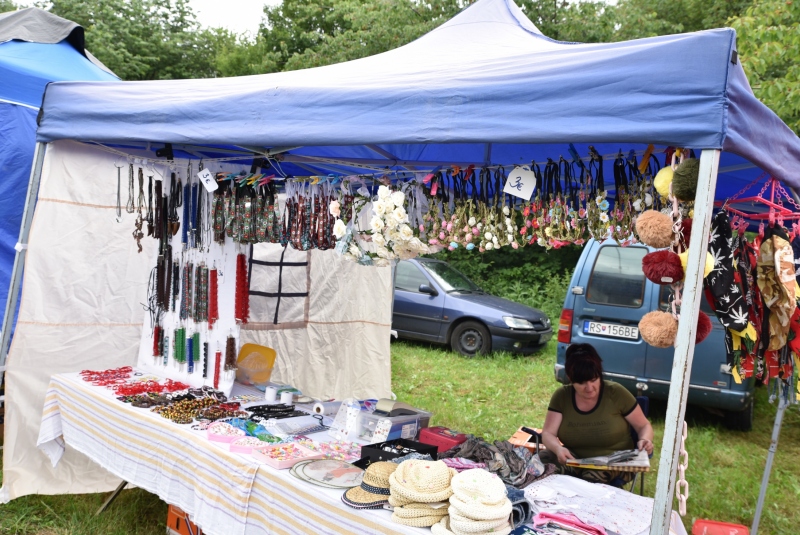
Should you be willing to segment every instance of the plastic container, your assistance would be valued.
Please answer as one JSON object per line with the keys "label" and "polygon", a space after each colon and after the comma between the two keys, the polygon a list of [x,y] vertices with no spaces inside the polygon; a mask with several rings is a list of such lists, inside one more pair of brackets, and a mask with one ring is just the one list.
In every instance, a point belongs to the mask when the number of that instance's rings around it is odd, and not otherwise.
{"label": "plastic container", "polygon": [[[264,448],[254,449],[251,455],[257,460],[277,469],[283,469],[290,468],[299,462],[306,460],[319,459],[325,458],[322,453],[316,452],[302,446],[296,443],[271,445]],[[287,457],[279,455],[279,450],[291,450],[294,454]]]}
{"label": "plastic container", "polygon": [[[255,450],[263,449],[274,444],[264,442],[255,437],[245,436],[241,437],[238,437],[230,443],[230,451],[235,453],[250,454]],[[248,439],[255,439],[253,440],[246,440]]]}
{"label": "plastic container", "polygon": [[357,427],[357,438],[373,443],[384,442],[390,440],[401,439],[414,440],[420,429],[427,426],[432,414],[424,411],[415,414],[391,417],[378,413],[362,411],[359,415]]}
{"label": "plastic container", "polygon": [[236,380],[243,384],[257,386],[266,386],[270,380],[276,358],[276,353],[274,349],[268,347],[255,344],[244,344],[240,350],[237,360]]}
{"label": "plastic container", "polygon": [[[207,428],[207,436],[208,440],[216,442],[227,443],[233,442],[235,440],[246,436],[245,431],[223,423],[216,424],[213,424]],[[223,434],[215,431],[215,429],[221,428],[221,426],[226,426],[225,429],[230,432]]]}
{"label": "plastic container", "polygon": [[715,521],[709,520],[699,519],[695,521],[692,527],[692,535],[749,535],[749,528],[743,525]]}

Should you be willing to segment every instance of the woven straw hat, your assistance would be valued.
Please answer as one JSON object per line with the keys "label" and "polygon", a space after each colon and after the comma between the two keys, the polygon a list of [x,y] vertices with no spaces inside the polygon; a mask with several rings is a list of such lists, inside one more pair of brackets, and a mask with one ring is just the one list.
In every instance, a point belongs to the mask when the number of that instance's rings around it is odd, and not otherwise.
{"label": "woven straw hat", "polygon": [[392,514],[391,518],[393,522],[412,527],[430,527],[440,522],[442,518],[446,518],[447,514],[447,509],[443,507],[444,515],[431,515],[412,518],[404,518],[397,515],[396,511]]}
{"label": "woven straw hat", "polygon": [[441,517],[448,515],[448,507],[444,506],[436,509],[428,507],[415,507],[415,505],[426,505],[424,504],[411,504],[411,505],[400,507],[395,507],[393,510],[397,517],[406,519],[428,517],[436,516]]}
{"label": "woven straw hat", "polygon": [[441,461],[426,461],[413,459],[402,462],[389,478],[391,494],[419,503],[427,503],[443,501],[447,500],[453,493],[450,484],[451,480],[458,472]]}
{"label": "woven straw hat", "polygon": [[431,531],[433,535],[455,535],[450,529],[449,520],[449,516],[444,516],[440,522],[431,526]]}
{"label": "woven straw hat", "polygon": [[472,534],[477,533],[492,533],[510,526],[509,518],[510,514],[503,518],[490,520],[475,520],[462,515],[455,509],[451,506],[449,510],[450,516],[450,522],[451,530],[459,534],[466,533]]}
{"label": "woven straw hat", "polygon": [[391,474],[396,470],[397,464],[389,462],[374,462],[366,470],[363,476],[361,485],[347,490],[342,496],[342,501],[349,506],[357,508],[379,508],[388,502],[390,491],[389,479]]}
{"label": "woven straw hat", "polygon": [[463,501],[470,504],[477,503],[492,506],[502,503],[507,497],[507,491],[504,483],[497,475],[482,469],[470,469],[462,472],[453,477],[451,485],[454,494]]}
{"label": "woven straw hat", "polygon": [[482,520],[490,521],[508,518],[512,511],[512,504],[506,497],[500,503],[492,505],[487,505],[478,501],[466,502],[454,495],[450,500],[452,510],[451,514],[456,514],[468,519],[477,521]]}

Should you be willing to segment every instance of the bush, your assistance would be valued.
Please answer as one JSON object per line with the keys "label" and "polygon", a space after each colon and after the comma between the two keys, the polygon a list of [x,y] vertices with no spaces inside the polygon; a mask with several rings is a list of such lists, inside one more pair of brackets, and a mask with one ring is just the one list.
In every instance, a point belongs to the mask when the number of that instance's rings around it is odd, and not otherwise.
{"label": "bush", "polygon": [[467,251],[459,248],[454,251],[444,251],[433,256],[450,263],[489,293],[540,309],[550,318],[552,322],[557,323],[573,271],[582,251],[581,247],[568,247],[548,251],[540,247],[527,247],[517,250],[506,248],[479,253]]}

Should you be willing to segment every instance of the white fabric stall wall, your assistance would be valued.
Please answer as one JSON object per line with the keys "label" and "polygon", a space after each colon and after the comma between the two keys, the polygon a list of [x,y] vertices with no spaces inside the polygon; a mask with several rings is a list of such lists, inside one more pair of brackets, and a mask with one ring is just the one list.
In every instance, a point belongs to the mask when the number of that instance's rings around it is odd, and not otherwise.
{"label": "white fabric stall wall", "polygon": [[[293,293],[308,291],[307,303],[301,298],[281,298],[278,323],[274,323],[274,299],[251,295],[251,320],[240,333],[242,343],[256,343],[274,348],[278,354],[272,380],[297,386],[306,394],[321,399],[355,397],[362,398],[389,397],[391,393],[390,331],[391,327],[391,269],[362,266],[346,260],[332,250],[300,252],[287,247],[284,260],[287,264],[307,262],[307,266],[283,266],[281,291]],[[254,262],[252,270],[251,292],[275,293],[279,266],[261,266]],[[284,248],[273,244],[256,244],[253,249],[253,260],[278,263]]]}

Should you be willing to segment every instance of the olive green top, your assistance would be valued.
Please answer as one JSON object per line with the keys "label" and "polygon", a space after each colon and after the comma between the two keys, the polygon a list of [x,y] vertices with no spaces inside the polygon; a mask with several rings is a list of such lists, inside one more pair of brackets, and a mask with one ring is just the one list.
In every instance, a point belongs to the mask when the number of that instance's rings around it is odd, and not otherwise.
{"label": "olive green top", "polygon": [[577,458],[584,458],[611,454],[616,451],[634,448],[630,432],[630,427],[625,417],[633,412],[638,405],[634,396],[622,386],[610,381],[602,381],[597,405],[591,410],[585,412],[578,409],[575,400],[575,388],[571,385],[560,387],[552,396],[548,410],[563,414],[557,437]]}

